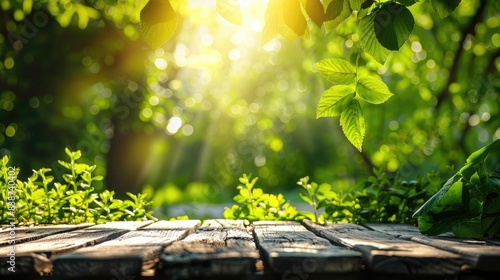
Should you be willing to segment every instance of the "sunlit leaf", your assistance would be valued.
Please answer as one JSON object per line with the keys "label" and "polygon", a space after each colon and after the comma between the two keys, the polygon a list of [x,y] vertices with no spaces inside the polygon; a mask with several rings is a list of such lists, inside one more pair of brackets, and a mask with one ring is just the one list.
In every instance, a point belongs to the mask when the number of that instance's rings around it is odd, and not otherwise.
{"label": "sunlit leaf", "polygon": [[363,76],[358,80],[357,89],[357,93],[360,98],[370,103],[375,104],[379,104],[383,103],[389,99],[393,94],[389,90],[386,84],[382,81],[373,77],[369,76]]}
{"label": "sunlit leaf", "polygon": [[405,6],[392,2],[388,2],[375,12],[375,21],[374,25],[376,37],[381,45],[387,49],[395,51],[399,50],[408,39],[414,27],[414,19],[412,14]]}
{"label": "sunlit leaf", "polygon": [[237,25],[241,25],[242,21],[242,18],[241,7],[238,0],[217,0],[216,3],[216,10],[218,14],[226,20],[232,23]]}
{"label": "sunlit leaf", "polygon": [[289,27],[299,36],[303,36],[307,25],[306,20],[303,14],[301,9],[300,0],[285,0],[283,8],[284,21],[288,27]]}
{"label": "sunlit leaf", "polygon": [[323,2],[326,8],[325,17],[325,26],[328,31],[335,29],[338,25],[350,16],[352,12],[350,7],[349,0],[328,0]]}
{"label": "sunlit leaf", "polygon": [[442,18],[444,18],[448,16],[457,8],[461,1],[462,0],[430,0],[431,3],[436,13]]}
{"label": "sunlit leaf", "polygon": [[370,0],[350,0],[349,3],[350,1],[350,6],[352,10],[359,11],[362,7],[362,5],[366,2],[372,1]]}
{"label": "sunlit leaf", "polygon": [[379,63],[384,64],[391,52],[391,51],[383,47],[379,42],[376,35],[375,28],[375,13],[371,13],[371,14],[363,18],[360,22],[358,30],[359,34],[360,42],[363,49],[365,51],[373,58]]}
{"label": "sunlit leaf", "polygon": [[[300,36],[290,27],[286,24],[284,17],[285,10],[286,0],[274,0],[269,2],[265,15],[265,24],[262,33],[261,42],[261,46],[264,45],[272,39],[277,35],[281,35],[284,39],[291,40],[295,39]],[[303,14],[300,15],[304,20],[304,31],[301,37],[307,37],[309,34],[308,30],[305,26],[305,19]]]}
{"label": "sunlit leaf", "polygon": [[170,39],[175,32],[177,27],[177,16],[170,3],[168,0],[150,0],[142,10],[140,14],[141,24],[141,32],[144,39],[150,46],[151,48],[155,49]]}
{"label": "sunlit leaf", "polygon": [[333,117],[338,116],[350,105],[352,100],[354,97],[354,87],[347,85],[335,85],[330,88],[323,93],[318,104],[317,111],[317,118],[324,117]]}
{"label": "sunlit leaf", "polygon": [[340,117],[340,124],[345,135],[350,142],[361,152],[362,148],[363,139],[365,134],[365,121],[361,107],[357,99],[353,99],[350,105],[347,109],[343,111]]}
{"label": "sunlit leaf", "polygon": [[341,84],[346,84],[352,81],[355,77],[355,67],[349,62],[343,59],[332,58],[328,58],[320,61],[315,64],[316,69],[322,74],[325,78],[334,83]]}
{"label": "sunlit leaf", "polygon": [[320,0],[301,0],[303,6],[305,10],[307,15],[317,24],[315,25],[321,26],[323,23],[325,19],[325,13],[324,8]]}

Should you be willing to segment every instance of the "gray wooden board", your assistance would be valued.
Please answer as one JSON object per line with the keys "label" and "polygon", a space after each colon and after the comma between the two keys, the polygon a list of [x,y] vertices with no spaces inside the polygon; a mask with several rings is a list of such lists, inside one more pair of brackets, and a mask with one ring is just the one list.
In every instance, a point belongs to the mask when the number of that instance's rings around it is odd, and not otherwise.
{"label": "gray wooden board", "polygon": [[363,255],[359,252],[347,249],[348,248],[333,245],[326,239],[319,237],[297,222],[254,222],[254,233],[258,247],[259,247],[268,267],[275,273],[292,273],[292,271],[301,271],[307,274],[360,272],[361,267],[361,260]]}
{"label": "gray wooden board", "polygon": [[174,279],[182,278],[227,276],[246,275],[250,274],[255,271],[256,262],[259,257],[252,235],[246,225],[245,221],[215,220],[207,220],[200,228],[182,240],[177,241],[167,246],[160,257],[159,267],[157,272]]}
{"label": "gray wooden board", "polygon": [[[152,223],[152,221],[128,222],[114,222],[92,226],[87,228],[70,231],[49,236],[36,240],[19,244],[15,246],[15,260],[16,272],[23,274],[45,274],[50,272],[52,268],[51,259],[55,255],[74,250],[82,247],[91,246],[104,241],[115,238],[130,230],[134,230]],[[11,251],[11,246],[0,247],[0,275],[10,272],[6,269],[10,266],[7,262],[8,259],[7,254]]]}
{"label": "gray wooden board", "polygon": [[394,236],[398,236],[401,231],[407,232],[406,238],[412,241],[427,245],[458,254],[460,254],[467,264],[473,269],[490,272],[500,272],[500,246],[486,240],[466,239],[457,238],[449,235],[429,236],[422,235],[416,227],[411,225],[381,224],[368,224],[369,227],[375,230],[387,233]]}
{"label": "gray wooden board", "polygon": [[23,226],[14,227],[14,233],[10,233],[12,232],[10,228],[5,228],[0,231],[0,246],[9,245],[9,243],[15,242],[15,244],[19,244],[25,242],[35,240],[51,235],[87,227],[94,225],[93,223],[83,223],[81,224],[71,224],[49,225]]}
{"label": "gray wooden board", "polygon": [[82,248],[67,254],[59,255],[53,260],[54,272],[55,276],[89,277],[90,276],[139,276],[143,270],[152,269],[157,259],[165,246],[190,234],[200,226],[200,220],[187,220],[183,221],[160,221],[143,228],[133,231],[128,232],[115,239],[101,243],[95,246]]}
{"label": "gray wooden board", "polygon": [[381,273],[415,274],[438,275],[455,275],[460,272],[462,261],[459,255],[414,242],[400,239],[385,233],[371,230],[359,225],[342,223],[321,225],[305,220],[304,225],[317,234],[335,243],[350,247],[363,253],[369,269],[375,272]]}

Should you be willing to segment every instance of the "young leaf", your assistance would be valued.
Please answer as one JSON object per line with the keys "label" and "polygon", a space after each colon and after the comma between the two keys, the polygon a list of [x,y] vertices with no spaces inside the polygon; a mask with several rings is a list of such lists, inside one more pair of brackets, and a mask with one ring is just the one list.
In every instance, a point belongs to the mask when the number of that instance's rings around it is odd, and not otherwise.
{"label": "young leaf", "polygon": [[300,0],[285,0],[283,7],[283,11],[284,21],[288,27],[289,27],[299,36],[303,36],[305,32],[307,23],[301,9]]}
{"label": "young leaf", "polygon": [[340,115],[350,105],[352,100],[354,97],[354,89],[352,86],[344,85],[335,85],[330,88],[323,93],[318,104],[317,111],[317,118],[324,117],[335,117]]}
{"label": "young leaf", "polygon": [[440,18],[444,18],[450,15],[456,8],[459,4],[460,4],[461,0],[430,0],[431,3],[435,11],[439,16]]}
{"label": "young leaf", "polygon": [[242,21],[242,17],[241,8],[238,0],[217,0],[216,3],[216,10],[218,14],[226,20],[236,25],[241,25]]}
{"label": "young leaf", "polygon": [[370,103],[375,104],[379,104],[383,103],[389,99],[393,94],[389,90],[386,84],[382,81],[373,77],[369,76],[363,76],[358,80],[357,91],[358,96],[362,99]]}
{"label": "young leaf", "polygon": [[322,3],[326,7],[325,18],[325,22],[326,30],[329,31],[334,29],[342,22],[350,16],[352,12],[349,4],[349,0],[327,0]]}
{"label": "young leaf", "polygon": [[177,15],[170,4],[169,0],[150,0],[140,12],[141,28],[141,33],[144,39],[150,46],[154,50],[170,39],[175,32],[177,27]]}
{"label": "young leaf", "polygon": [[324,8],[320,0],[301,0],[302,4],[303,7],[306,12],[306,13],[316,24],[319,28],[322,25],[325,19],[325,13]]}
{"label": "young leaf", "polygon": [[352,99],[350,106],[346,110],[342,112],[340,119],[340,124],[345,135],[350,142],[361,152],[362,150],[362,144],[365,133],[365,122],[363,114],[361,107],[359,103],[356,99]]}
{"label": "young leaf", "polygon": [[392,2],[386,2],[380,9],[375,12],[375,21],[374,25],[376,37],[381,45],[389,50],[398,51],[407,40],[413,30],[414,24],[414,19],[412,14],[405,6]]}
{"label": "young leaf", "polygon": [[383,47],[379,42],[376,35],[375,28],[375,13],[371,13],[371,14],[363,18],[360,22],[358,30],[361,45],[364,51],[365,51],[378,62],[381,64],[384,64],[391,52],[391,51]]}
{"label": "young leaf", "polygon": [[355,77],[355,67],[349,62],[345,60],[341,59],[334,58],[325,59],[320,61],[315,64],[316,69],[322,74],[325,78],[334,83],[341,84],[347,84],[352,81]]}

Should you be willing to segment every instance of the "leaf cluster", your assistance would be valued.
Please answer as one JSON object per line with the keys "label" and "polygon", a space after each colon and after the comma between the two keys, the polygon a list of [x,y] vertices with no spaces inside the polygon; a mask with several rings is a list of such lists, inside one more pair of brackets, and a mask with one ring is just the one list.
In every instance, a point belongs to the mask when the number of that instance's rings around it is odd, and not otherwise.
{"label": "leaf cluster", "polygon": [[441,182],[437,173],[430,173],[423,177],[410,181],[401,180],[398,176],[390,177],[382,169],[374,169],[374,175],[361,182],[349,192],[335,191],[329,183],[318,184],[310,181],[308,176],[302,178],[296,183],[301,187],[299,197],[311,207],[313,211],[297,211],[295,207],[286,202],[282,194],[274,195],[265,193],[259,188],[253,188],[257,178],[250,180],[250,176],[244,175],[239,179],[243,185],[238,186],[239,194],[234,197],[235,205],[225,210],[224,219],[246,219],[250,221],[265,220],[294,220],[299,221],[307,218],[316,222],[349,222],[353,223],[372,222],[399,223],[413,223],[417,220],[411,217],[415,210],[434,194]]}
{"label": "leaf cluster", "polygon": [[[415,212],[414,216],[418,218],[418,225],[421,232],[430,235],[436,235],[447,232],[452,232],[455,236],[463,238],[474,238],[491,237],[500,234],[500,179],[499,150],[498,146],[500,140],[496,140],[470,155],[466,161],[465,165],[444,184],[440,190]],[[492,157],[490,161],[487,160],[490,153]]]}
{"label": "leaf cluster", "polygon": [[291,220],[295,220],[298,214],[297,210],[287,202],[282,194],[275,195],[266,193],[260,188],[254,187],[259,177],[251,178],[251,175],[244,174],[239,180],[241,184],[237,188],[240,192],[232,199],[237,203],[230,208],[226,207],[223,216],[226,219],[245,219],[252,222],[259,220],[268,220],[275,221],[280,220],[284,221]]}
{"label": "leaf cluster", "polygon": [[[113,191],[105,190],[98,193],[93,186],[93,182],[103,180],[103,176],[93,176],[96,166],[78,162],[82,155],[80,151],[73,152],[66,148],[65,151],[70,161],[58,161],[60,165],[67,169],[67,173],[62,175],[63,182],[55,182],[54,177],[50,175],[51,168],[42,168],[38,170],[33,170],[33,174],[25,181],[17,180],[19,169],[16,169],[15,176],[9,176],[8,158],[6,155],[0,162],[0,223],[10,223],[12,218],[18,223],[26,224],[31,223],[53,224],[90,222],[99,223],[123,220],[140,220],[155,219],[150,208],[152,203],[146,200],[146,194],[137,194],[127,193],[130,199],[124,200],[115,199]],[[9,208],[8,201],[12,201],[9,197],[9,191],[15,191],[15,207]]]}

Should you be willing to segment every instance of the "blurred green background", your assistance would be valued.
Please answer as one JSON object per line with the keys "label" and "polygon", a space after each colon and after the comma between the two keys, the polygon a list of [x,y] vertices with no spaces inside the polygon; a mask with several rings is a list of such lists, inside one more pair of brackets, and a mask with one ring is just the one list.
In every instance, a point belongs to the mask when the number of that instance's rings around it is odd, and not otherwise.
{"label": "blurred green background", "polygon": [[[243,22],[241,26],[232,25],[217,16],[213,1],[176,0],[171,2],[179,15],[181,24],[173,38],[158,49],[151,50],[140,36],[139,13],[147,0],[116,0],[72,1],[68,0],[12,1],[0,0],[0,154],[11,156],[13,164],[21,169],[20,178],[29,177],[32,169],[51,167],[56,177],[61,173],[56,159],[65,159],[64,147],[81,150],[86,161],[98,165],[97,173],[107,178],[101,187],[115,190],[120,197],[126,192],[146,191],[164,211],[178,203],[211,204],[230,204],[239,177],[245,172],[259,177],[259,186],[271,193],[284,192],[288,199],[298,199],[296,181],[307,174],[315,181],[332,183],[334,188],[347,190],[378,167],[410,179],[434,170],[445,170],[448,166],[461,165],[471,152],[500,137],[499,96],[500,2],[493,0],[464,0],[450,17],[440,20],[427,0],[409,7],[415,17],[416,26],[408,42],[382,66],[362,55],[360,63],[368,70],[380,73],[394,95],[386,103],[376,106],[363,106],[367,130],[361,154],[345,138],[336,119],[316,119],[316,106],[323,91],[331,86],[314,68],[314,62],[331,57],[346,57],[352,61],[356,59],[358,36],[352,34],[357,23],[352,17],[328,34],[316,27],[311,29],[311,39],[287,41],[279,37],[261,47],[260,39],[267,0],[242,1]],[[211,212],[210,208],[182,207],[176,214]]]}

